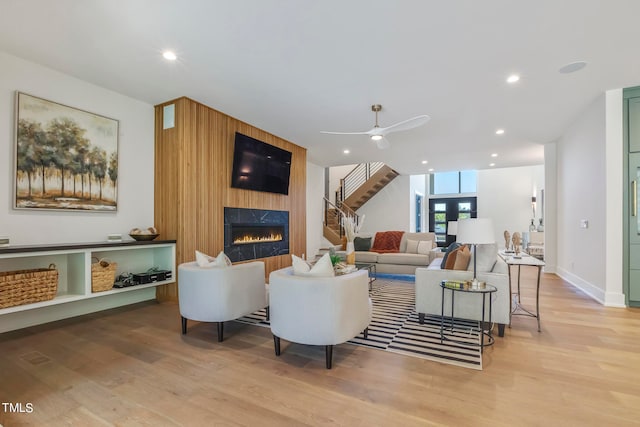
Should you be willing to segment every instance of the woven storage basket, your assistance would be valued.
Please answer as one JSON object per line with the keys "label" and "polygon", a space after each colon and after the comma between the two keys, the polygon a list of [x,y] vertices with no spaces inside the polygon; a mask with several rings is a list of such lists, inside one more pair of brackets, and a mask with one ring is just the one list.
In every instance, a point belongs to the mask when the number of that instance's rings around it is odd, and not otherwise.
{"label": "woven storage basket", "polygon": [[117,267],[117,263],[102,259],[101,261],[94,257],[94,258],[97,262],[91,264],[92,288],[92,292],[97,292],[106,291],[112,289],[115,279],[115,275]]}
{"label": "woven storage basket", "polygon": [[53,299],[57,293],[58,277],[58,271],[52,263],[48,268],[0,272],[0,308],[4,308]]}

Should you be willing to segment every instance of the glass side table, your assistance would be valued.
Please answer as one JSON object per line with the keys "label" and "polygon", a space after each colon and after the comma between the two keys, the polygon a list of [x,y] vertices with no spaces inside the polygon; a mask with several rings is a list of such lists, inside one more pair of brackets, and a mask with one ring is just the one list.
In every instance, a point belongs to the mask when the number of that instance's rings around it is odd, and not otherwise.
{"label": "glass side table", "polygon": [[[491,326],[492,321],[492,303],[491,294],[497,292],[497,287],[487,284],[482,288],[472,288],[469,286],[465,286],[462,282],[442,281],[440,285],[442,289],[441,310],[441,321],[440,334],[441,342],[448,341],[466,345],[479,346],[483,352],[484,347],[492,345],[494,341],[491,327],[486,331],[484,330],[486,301],[488,296],[489,304],[489,316],[488,321]],[[455,296],[457,292],[462,292],[470,294],[476,294],[480,296],[482,300],[482,319],[479,326],[480,338],[480,343],[473,343],[456,339],[445,335],[445,332],[448,328],[452,336],[454,331],[454,322]],[[451,303],[450,326],[446,328],[444,323],[445,317],[444,313],[445,305],[445,290],[451,291]],[[488,339],[485,344],[485,337]]]}

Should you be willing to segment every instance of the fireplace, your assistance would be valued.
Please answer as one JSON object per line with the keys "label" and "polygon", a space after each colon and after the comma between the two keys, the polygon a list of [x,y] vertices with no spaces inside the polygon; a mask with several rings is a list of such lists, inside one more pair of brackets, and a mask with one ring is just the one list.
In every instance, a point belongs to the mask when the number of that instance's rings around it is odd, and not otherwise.
{"label": "fireplace", "polygon": [[249,260],[289,254],[289,212],[283,211],[224,207],[224,252],[233,262]]}
{"label": "fireplace", "polygon": [[283,240],[284,236],[284,225],[267,225],[245,224],[231,224],[232,245],[240,245],[260,243],[264,243],[279,242]]}

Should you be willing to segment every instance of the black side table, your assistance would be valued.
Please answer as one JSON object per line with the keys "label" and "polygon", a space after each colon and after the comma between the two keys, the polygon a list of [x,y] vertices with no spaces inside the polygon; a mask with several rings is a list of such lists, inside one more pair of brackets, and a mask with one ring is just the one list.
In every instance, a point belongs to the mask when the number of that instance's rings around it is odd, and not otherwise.
{"label": "black side table", "polygon": [[[442,289],[441,312],[441,326],[440,331],[441,343],[445,340],[466,345],[479,345],[482,353],[485,346],[489,346],[494,343],[494,339],[491,327],[486,333],[484,329],[485,319],[485,311],[487,295],[489,298],[489,317],[488,321],[490,325],[492,321],[492,303],[491,294],[497,292],[497,287],[487,284],[482,288],[473,288],[465,286],[457,286],[450,284],[446,281],[442,281],[440,285]],[[481,295],[482,299],[482,318],[479,329],[481,338],[481,342],[476,344],[465,341],[456,340],[444,335],[445,329],[444,322],[445,290],[451,291],[451,300],[450,331],[453,332],[454,328],[454,318],[455,296],[456,292],[462,292]],[[488,341],[485,344],[485,335]]]}

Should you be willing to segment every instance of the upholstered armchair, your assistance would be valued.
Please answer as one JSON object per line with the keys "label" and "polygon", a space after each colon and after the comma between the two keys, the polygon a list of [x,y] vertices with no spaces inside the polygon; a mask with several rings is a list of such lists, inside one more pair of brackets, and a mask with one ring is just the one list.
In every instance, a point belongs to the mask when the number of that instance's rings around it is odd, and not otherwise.
{"label": "upholstered armchair", "polygon": [[225,321],[233,320],[254,312],[267,306],[267,298],[265,284],[265,267],[263,262],[258,261],[224,267],[199,267],[196,262],[180,264],[178,268],[178,285],[179,305],[182,322],[182,335],[187,333],[187,319],[203,322],[217,322],[218,342],[223,341],[223,326]]}
{"label": "upholstered armchair", "polygon": [[280,356],[280,338],[293,342],[308,345],[325,345],[326,368],[331,370],[333,346],[345,342],[363,332],[367,338],[367,329],[371,319],[371,303],[368,293],[369,282],[368,271],[363,270],[348,274],[331,277],[314,277],[293,275],[293,268],[288,268],[271,272],[269,279],[270,323],[274,339],[275,355]]}

